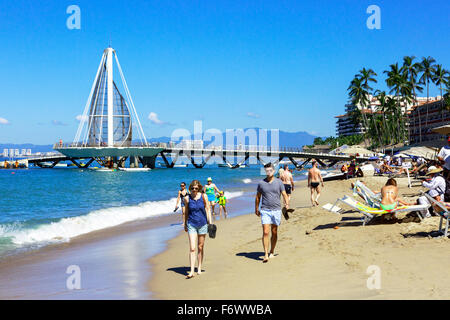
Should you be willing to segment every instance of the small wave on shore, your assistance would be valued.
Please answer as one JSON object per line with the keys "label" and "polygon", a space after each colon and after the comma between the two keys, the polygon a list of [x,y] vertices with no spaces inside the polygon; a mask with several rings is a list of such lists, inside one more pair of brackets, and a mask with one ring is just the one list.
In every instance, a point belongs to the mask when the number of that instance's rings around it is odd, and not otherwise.
{"label": "small wave on shore", "polygon": [[[0,225],[0,239],[0,243],[7,239],[13,244],[19,247],[30,245],[36,245],[41,246],[47,244],[58,242],[68,242],[72,238],[92,232],[120,225],[124,223],[150,218],[172,213],[176,198],[173,198],[168,200],[143,202],[137,205],[107,208],[92,211],[84,215],[64,218],[54,222],[24,228],[22,225],[17,223]],[[227,199],[238,197],[244,194],[242,191],[226,192]]]}

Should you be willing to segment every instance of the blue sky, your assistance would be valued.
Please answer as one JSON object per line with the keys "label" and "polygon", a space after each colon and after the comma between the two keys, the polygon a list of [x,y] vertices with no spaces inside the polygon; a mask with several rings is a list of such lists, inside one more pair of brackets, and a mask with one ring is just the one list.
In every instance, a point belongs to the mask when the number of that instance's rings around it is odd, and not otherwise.
{"label": "blue sky", "polygon": [[[304,131],[322,136],[335,134],[335,115],[343,113],[349,81],[362,67],[373,68],[379,75],[379,88],[385,89],[383,72],[391,63],[400,62],[404,55],[431,56],[449,70],[450,66],[449,17],[450,1],[381,1],[377,0],[305,1],[89,1],[18,1],[1,1],[0,8],[0,93],[0,118],[7,120],[7,124],[0,123],[0,142],[47,144],[59,140],[72,141],[79,123],[74,117],[82,113],[103,49],[111,42],[117,53],[146,134],[150,137],[167,136],[176,128],[193,129],[193,120],[203,120],[203,128],[241,128],[250,127],[277,128],[287,131]],[[81,8],[81,30],[70,30],[66,27],[67,7],[74,4]],[[381,8],[381,30],[368,30],[366,8],[373,3]],[[152,111],[163,122],[157,125],[147,118]],[[436,95],[438,90],[432,89],[431,94]]]}

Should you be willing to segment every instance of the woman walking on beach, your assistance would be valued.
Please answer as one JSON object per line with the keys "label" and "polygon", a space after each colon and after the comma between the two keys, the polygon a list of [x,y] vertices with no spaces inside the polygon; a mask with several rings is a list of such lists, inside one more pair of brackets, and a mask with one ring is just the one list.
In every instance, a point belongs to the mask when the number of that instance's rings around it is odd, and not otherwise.
{"label": "woman walking on beach", "polygon": [[208,176],[207,183],[204,187],[204,188],[203,192],[206,193],[207,198],[209,202],[209,204],[212,208],[212,214],[215,214],[216,194],[217,193],[218,195],[220,191],[214,183],[212,183],[212,178]]}
{"label": "woman walking on beach", "polygon": [[186,188],[186,184],[185,182],[181,182],[180,187],[180,189],[178,193],[176,205],[174,211],[175,213],[178,209],[179,203],[181,203],[181,207],[183,208],[185,204],[184,198],[189,194],[188,190]]}
{"label": "woman walking on beach", "polygon": [[197,274],[200,275],[202,271],[202,267],[205,238],[208,231],[208,226],[211,222],[211,214],[208,200],[206,196],[202,191],[203,190],[202,186],[198,180],[193,180],[189,187],[190,194],[184,198],[185,202],[185,206],[183,208],[183,222],[184,230],[188,233],[190,248],[190,271],[186,278],[189,279],[194,276],[194,272],[196,256],[195,250],[197,246],[197,253],[198,265]]}

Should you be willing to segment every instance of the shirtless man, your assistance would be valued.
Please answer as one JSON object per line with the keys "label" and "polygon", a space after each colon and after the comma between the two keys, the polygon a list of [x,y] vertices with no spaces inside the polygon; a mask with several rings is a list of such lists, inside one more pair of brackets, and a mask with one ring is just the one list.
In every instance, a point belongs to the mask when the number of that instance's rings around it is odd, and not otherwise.
{"label": "shirtless man", "polygon": [[[321,184],[324,188],[323,179],[320,171],[317,167],[317,161],[313,159],[312,163],[312,167],[308,172],[308,185],[311,189],[311,201],[313,206],[319,205],[318,200],[320,196],[320,189],[319,185]],[[314,193],[318,193],[317,194],[314,198]]]}
{"label": "shirtless man", "polygon": [[281,173],[280,178],[284,185],[286,193],[287,193],[289,199],[290,201],[291,196],[291,192],[294,191],[294,184],[293,177],[290,171],[288,165],[284,165],[284,169],[282,175]]}

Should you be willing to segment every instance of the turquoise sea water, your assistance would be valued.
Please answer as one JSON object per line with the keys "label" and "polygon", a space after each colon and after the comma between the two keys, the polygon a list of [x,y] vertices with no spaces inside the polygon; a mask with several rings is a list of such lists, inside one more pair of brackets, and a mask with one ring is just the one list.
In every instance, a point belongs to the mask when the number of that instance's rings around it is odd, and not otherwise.
{"label": "turquoise sea water", "polygon": [[228,198],[238,197],[248,190],[253,190],[255,182],[262,178],[260,166],[237,169],[219,168],[211,166],[202,169],[188,168],[156,169],[149,172],[97,172],[85,169],[40,169],[0,170],[0,251],[0,255],[18,250],[40,247],[50,243],[67,241],[74,237],[132,221],[150,218],[173,213],[176,197],[180,182],[185,181],[188,185],[192,179],[199,179],[203,184],[210,175],[218,187],[224,190]]}

